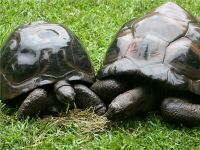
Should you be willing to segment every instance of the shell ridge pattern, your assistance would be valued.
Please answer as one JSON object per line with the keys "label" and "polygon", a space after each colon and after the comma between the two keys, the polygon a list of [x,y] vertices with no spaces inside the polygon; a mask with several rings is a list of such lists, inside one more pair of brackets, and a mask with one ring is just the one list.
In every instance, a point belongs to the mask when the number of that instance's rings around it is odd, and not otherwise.
{"label": "shell ridge pattern", "polygon": [[188,23],[186,31],[183,33],[184,34],[177,37],[177,38],[172,41],[168,43],[167,47],[166,47],[163,59],[163,63],[164,63],[166,55],[166,51],[167,49],[173,42],[178,40],[184,37],[186,37],[186,35],[188,31],[189,27],[189,23]]}

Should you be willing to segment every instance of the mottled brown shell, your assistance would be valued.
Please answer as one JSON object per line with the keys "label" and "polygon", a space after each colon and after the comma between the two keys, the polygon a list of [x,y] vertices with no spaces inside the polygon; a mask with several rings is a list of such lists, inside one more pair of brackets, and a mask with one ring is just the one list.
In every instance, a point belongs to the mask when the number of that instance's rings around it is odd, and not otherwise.
{"label": "mottled brown shell", "polygon": [[1,50],[0,63],[1,64],[0,69],[0,99],[3,100],[11,99],[21,94],[29,91],[39,86],[41,86],[54,83],[59,80],[64,79],[70,81],[74,81],[79,80],[91,83],[93,83],[94,79],[94,71],[87,53],[75,35],[69,31],[69,29],[57,24],[42,22],[33,22],[33,23],[19,27],[13,32],[5,43]]}
{"label": "mottled brown shell", "polygon": [[108,50],[102,66],[98,73],[98,78],[103,78],[112,75],[116,76],[123,74],[143,75],[149,78],[167,83],[185,90],[189,90],[197,94],[200,94],[200,25],[194,17],[185,10],[176,4],[171,2],[169,2],[162,5],[142,18],[130,21],[123,26],[117,34],[115,39]]}

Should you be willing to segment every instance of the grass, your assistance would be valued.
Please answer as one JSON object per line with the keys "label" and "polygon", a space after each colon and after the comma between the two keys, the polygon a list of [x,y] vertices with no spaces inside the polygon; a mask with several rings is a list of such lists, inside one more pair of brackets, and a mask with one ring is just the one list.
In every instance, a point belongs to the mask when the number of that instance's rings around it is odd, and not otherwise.
{"label": "grass", "polygon": [[[178,149],[182,150],[186,149],[200,149],[200,127],[189,128],[179,125],[177,126],[166,123],[158,113],[150,113],[145,117],[134,118],[134,120],[115,123],[110,123],[104,118],[98,118],[92,113],[88,115],[87,110],[82,112],[75,110],[70,113],[68,117],[58,118],[35,119],[20,121],[16,120],[15,113],[8,113],[11,112],[0,103],[0,149],[118,149]],[[96,71],[98,70],[103,59],[105,53],[115,34],[122,24],[131,19],[142,16],[154,8],[160,5],[165,0],[128,0],[124,1],[120,0],[58,0],[50,1],[28,0],[18,1],[0,0],[0,45],[7,37],[18,25],[38,20],[43,20],[63,24],[72,30],[81,40],[87,49]],[[185,8],[195,16],[200,19],[200,1],[194,0],[176,0],[176,2]]]}

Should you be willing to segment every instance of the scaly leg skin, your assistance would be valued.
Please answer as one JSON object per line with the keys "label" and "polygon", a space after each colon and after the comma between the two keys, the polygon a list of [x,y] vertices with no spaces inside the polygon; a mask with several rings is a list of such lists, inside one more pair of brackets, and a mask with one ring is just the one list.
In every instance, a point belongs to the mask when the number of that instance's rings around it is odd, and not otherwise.
{"label": "scaly leg skin", "polygon": [[73,104],[74,102],[75,92],[74,90],[68,82],[64,80],[60,80],[62,81],[58,81],[54,86],[54,89],[56,93],[56,96],[59,101],[64,104]]}
{"label": "scaly leg skin", "polygon": [[119,95],[112,101],[108,108],[108,110],[105,115],[108,119],[113,120],[119,120],[128,118],[132,118],[136,115],[140,113],[143,113],[153,109],[156,105],[156,98],[153,92],[150,88],[146,87],[138,87],[133,89]]}
{"label": "scaly leg skin", "polygon": [[83,109],[91,107],[94,107],[94,110],[96,114],[101,115],[105,114],[106,110],[106,106],[105,105],[97,95],[91,90],[87,87],[81,84],[76,84],[75,86],[74,84],[74,88],[76,95],[76,97],[75,98],[77,107]]}
{"label": "scaly leg skin", "polygon": [[28,96],[23,102],[19,108],[17,113],[17,117],[18,119],[22,119],[28,116],[30,116],[30,117],[38,115],[39,113],[47,107],[48,107],[50,103],[47,98],[47,93],[44,89],[40,88],[38,88],[31,92]]}
{"label": "scaly leg skin", "polygon": [[118,78],[114,79],[109,79],[99,80],[94,83],[91,88],[92,90],[93,91],[102,99],[107,106],[108,106],[113,99],[118,95],[123,92],[128,91],[126,90],[130,89],[130,85],[125,81],[121,79],[117,79]]}
{"label": "scaly leg skin", "polygon": [[200,125],[200,104],[194,104],[190,103],[186,100],[173,97],[165,98],[161,106],[161,111],[164,118],[172,122],[182,123],[189,126],[198,125]]}

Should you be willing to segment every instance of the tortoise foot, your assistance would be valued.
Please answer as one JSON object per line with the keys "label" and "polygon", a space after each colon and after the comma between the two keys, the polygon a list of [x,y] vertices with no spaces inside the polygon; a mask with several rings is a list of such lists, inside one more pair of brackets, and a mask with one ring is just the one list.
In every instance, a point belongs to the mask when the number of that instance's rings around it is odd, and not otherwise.
{"label": "tortoise foot", "polygon": [[44,89],[40,88],[38,88],[31,92],[28,96],[22,103],[18,110],[17,114],[17,118],[20,119],[26,118],[28,116],[33,117],[31,116],[36,116],[43,110],[48,106],[47,93]]}
{"label": "tortoise foot", "polygon": [[99,115],[103,115],[106,111],[106,107],[99,97],[91,90],[87,87],[81,84],[76,84],[75,86],[74,84],[74,89],[76,93],[76,103],[77,107],[83,109],[91,107],[95,107],[94,108],[95,113]]}
{"label": "tortoise foot", "polygon": [[199,125],[200,123],[200,104],[193,104],[188,102],[187,100],[173,97],[165,98],[161,106],[161,110],[162,114],[166,120],[170,121],[171,122],[182,123],[188,125]]}

